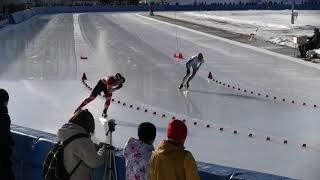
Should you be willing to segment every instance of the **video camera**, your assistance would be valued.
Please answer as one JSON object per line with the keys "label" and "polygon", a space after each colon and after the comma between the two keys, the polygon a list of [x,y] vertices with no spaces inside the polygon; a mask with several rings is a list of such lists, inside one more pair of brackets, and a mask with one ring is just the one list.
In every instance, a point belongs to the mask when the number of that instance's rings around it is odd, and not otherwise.
{"label": "video camera", "polygon": [[115,130],[115,126],[118,124],[116,124],[114,119],[110,119],[108,122],[108,130],[106,134],[107,135],[110,133],[108,132],[113,133]]}

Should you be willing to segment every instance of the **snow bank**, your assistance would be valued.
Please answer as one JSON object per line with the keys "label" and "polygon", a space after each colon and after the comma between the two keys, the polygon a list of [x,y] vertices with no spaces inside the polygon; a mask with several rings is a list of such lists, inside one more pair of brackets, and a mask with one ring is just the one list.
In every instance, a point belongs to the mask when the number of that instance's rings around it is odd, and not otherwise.
{"label": "snow bank", "polygon": [[296,20],[294,25],[291,24],[291,10],[283,10],[279,11],[267,10],[260,11],[256,10],[251,10],[247,11],[218,11],[176,12],[177,13],[169,12],[158,12],[158,14],[165,16],[203,25],[238,33],[250,35],[255,33],[255,37],[267,41],[277,44],[287,46],[294,47],[293,41],[293,37],[298,36],[307,35],[309,36],[313,34],[313,29],[320,26],[320,22],[318,19],[320,16],[320,11],[298,11],[298,17]]}

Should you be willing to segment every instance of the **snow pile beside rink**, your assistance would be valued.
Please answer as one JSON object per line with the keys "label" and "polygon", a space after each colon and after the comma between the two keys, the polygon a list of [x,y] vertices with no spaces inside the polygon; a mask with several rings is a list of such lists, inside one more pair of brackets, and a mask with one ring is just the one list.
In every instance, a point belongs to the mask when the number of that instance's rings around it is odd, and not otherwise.
{"label": "snow pile beside rink", "polygon": [[280,37],[276,38],[275,38],[268,40],[271,42],[275,44],[278,44],[284,46],[288,46],[293,47],[294,45],[291,39]]}
{"label": "snow pile beside rink", "polygon": [[211,27],[233,32],[250,35],[250,34],[254,34],[256,38],[271,42],[277,44],[287,46],[294,47],[293,41],[293,37],[298,36],[312,36],[314,28],[315,28],[320,26],[320,21],[318,21],[318,17],[320,17],[320,11],[298,11],[298,16],[293,26],[291,23],[291,10],[285,10],[275,11],[271,10],[251,10],[247,11],[214,11],[180,12],[157,12],[161,15],[186,21]]}

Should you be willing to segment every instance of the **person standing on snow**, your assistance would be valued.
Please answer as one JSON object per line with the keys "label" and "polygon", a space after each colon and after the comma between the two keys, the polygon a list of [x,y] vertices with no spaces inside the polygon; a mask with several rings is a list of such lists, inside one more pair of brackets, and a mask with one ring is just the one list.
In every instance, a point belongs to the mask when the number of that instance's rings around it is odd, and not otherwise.
{"label": "person standing on snow", "polygon": [[8,113],[8,109],[7,107],[9,99],[9,95],[6,90],[2,89],[0,89],[0,138],[1,136],[0,145],[0,175],[1,179],[9,180],[13,180],[15,179],[14,174],[12,170],[12,161],[11,163],[12,147],[14,146],[14,142],[12,138],[10,128],[11,122],[10,117]]}
{"label": "person standing on snow", "polygon": [[316,49],[316,48],[320,47],[320,33],[318,28],[315,28],[314,31],[314,35],[310,37],[307,37],[307,43],[303,45],[299,45],[298,47],[300,52],[300,56],[298,57],[302,58],[305,58],[306,56],[306,52],[310,50]]}
{"label": "person standing on snow", "polygon": [[[179,85],[179,89],[183,89],[181,88],[184,86],[185,80],[186,82],[185,86],[188,90],[189,86],[189,83],[193,78],[196,74],[200,67],[204,62],[203,54],[201,53],[197,54],[199,55],[193,56],[187,61],[186,66],[187,70],[182,82],[180,86]],[[192,67],[192,73],[190,77],[191,69]]]}
{"label": "person standing on snow", "polygon": [[125,78],[119,73],[118,73],[114,76],[109,76],[103,79],[100,79],[90,95],[87,99],[85,99],[75,111],[76,112],[82,108],[93,100],[102,92],[104,92],[106,100],[105,103],[104,109],[102,115],[102,116],[106,118],[107,116],[107,111],[110,105],[110,103],[112,95],[113,92],[123,87],[123,83],[125,82]]}

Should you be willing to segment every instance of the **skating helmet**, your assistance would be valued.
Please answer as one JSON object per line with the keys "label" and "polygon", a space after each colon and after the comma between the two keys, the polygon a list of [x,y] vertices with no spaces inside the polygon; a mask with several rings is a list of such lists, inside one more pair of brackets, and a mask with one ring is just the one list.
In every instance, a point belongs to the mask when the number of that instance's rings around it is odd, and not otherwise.
{"label": "skating helmet", "polygon": [[125,82],[125,78],[119,73],[118,72],[115,76],[115,77],[117,80],[121,80],[123,84]]}
{"label": "skating helmet", "polygon": [[203,54],[201,53],[199,53],[197,57],[198,57],[198,59],[202,64],[204,61]]}
{"label": "skating helmet", "polygon": [[119,79],[123,76],[119,73],[116,73],[115,78],[117,79]]}
{"label": "skating helmet", "polygon": [[203,60],[203,54],[201,53],[198,54],[198,59]]}

